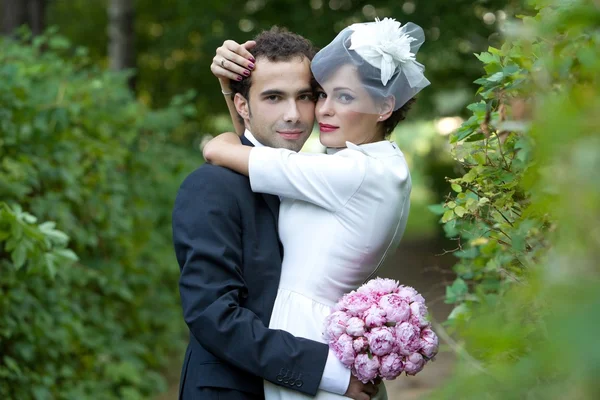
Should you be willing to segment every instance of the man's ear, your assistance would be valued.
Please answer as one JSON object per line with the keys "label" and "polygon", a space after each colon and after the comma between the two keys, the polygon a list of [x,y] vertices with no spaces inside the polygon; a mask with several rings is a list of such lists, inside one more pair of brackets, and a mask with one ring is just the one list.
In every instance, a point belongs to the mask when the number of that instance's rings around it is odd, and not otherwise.
{"label": "man's ear", "polygon": [[395,97],[391,96],[382,101],[380,113],[381,119],[379,120],[383,121],[389,118],[394,111],[395,101]]}
{"label": "man's ear", "polygon": [[249,104],[246,98],[241,95],[240,93],[236,93],[233,100],[236,110],[240,116],[245,120],[243,121],[249,120],[250,116]]}

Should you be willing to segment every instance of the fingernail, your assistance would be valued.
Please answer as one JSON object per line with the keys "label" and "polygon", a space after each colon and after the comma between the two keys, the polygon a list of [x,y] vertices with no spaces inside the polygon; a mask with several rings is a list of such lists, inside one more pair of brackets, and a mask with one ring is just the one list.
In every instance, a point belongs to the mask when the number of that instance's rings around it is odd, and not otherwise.
{"label": "fingernail", "polygon": [[249,59],[251,62],[255,62],[255,58],[254,57],[250,57]]}
{"label": "fingernail", "polygon": [[245,76],[249,76],[250,75],[250,71],[246,70],[244,70],[243,73]]}
{"label": "fingernail", "polygon": [[238,76],[237,79],[239,81],[240,81],[244,78],[242,76]]}
{"label": "fingernail", "polygon": [[252,63],[251,62],[248,66],[249,69],[253,69],[254,68],[254,64]]}

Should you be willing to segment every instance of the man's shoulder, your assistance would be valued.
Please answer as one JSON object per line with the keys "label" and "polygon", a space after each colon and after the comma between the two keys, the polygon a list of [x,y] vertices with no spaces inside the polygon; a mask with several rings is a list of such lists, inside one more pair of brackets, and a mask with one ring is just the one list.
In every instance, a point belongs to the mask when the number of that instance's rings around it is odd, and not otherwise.
{"label": "man's shoulder", "polygon": [[205,163],[189,174],[185,179],[182,185],[191,184],[208,184],[216,186],[227,186],[233,184],[249,184],[249,179],[248,177],[226,168],[207,163]]}

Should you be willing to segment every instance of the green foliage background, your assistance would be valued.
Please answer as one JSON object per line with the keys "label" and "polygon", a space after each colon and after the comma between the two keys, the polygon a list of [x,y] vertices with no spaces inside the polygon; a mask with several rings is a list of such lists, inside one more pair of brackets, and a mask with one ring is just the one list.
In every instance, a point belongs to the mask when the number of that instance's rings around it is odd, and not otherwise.
{"label": "green foliage background", "polygon": [[[78,45],[52,32],[42,37],[0,41],[0,399],[149,399],[166,386],[161,373],[171,353],[181,354],[183,328],[177,291],[177,267],[171,250],[170,215],[173,198],[183,177],[202,162],[196,149],[203,132],[223,131],[224,104],[213,101],[219,90],[208,68],[216,47],[227,37],[243,41],[276,21],[324,46],[346,24],[387,15],[423,25],[429,38],[420,55],[435,89],[422,94],[416,113],[422,117],[461,114],[469,118],[450,138],[452,161],[444,154],[448,146],[429,122],[402,125],[394,134],[415,170],[415,189],[414,212],[448,191],[440,178],[451,175],[452,194],[430,209],[439,215],[445,234],[457,244],[456,280],[447,287],[446,302],[456,305],[447,323],[437,328],[447,348],[460,356],[455,375],[431,398],[490,399],[588,399],[600,397],[596,377],[600,371],[598,332],[600,222],[600,137],[599,133],[600,5],[592,0],[533,0],[522,10],[520,2],[501,1],[411,2],[378,2],[377,7],[361,1],[286,1],[252,0],[237,8],[226,2],[168,1],[137,0],[138,93],[132,94],[126,86],[127,73],[106,72],[106,1],[56,0],[49,5],[49,22]],[[481,20],[487,12],[500,19],[499,10],[510,16],[520,9],[525,17],[502,24],[503,36]],[[411,219],[411,232],[421,232],[429,218]],[[462,109],[477,89],[480,100]]]}
{"label": "green foliage background", "polygon": [[454,269],[458,277],[447,289],[446,301],[456,305],[446,325],[455,338],[446,340],[461,357],[456,375],[432,398],[491,399],[592,399],[600,397],[597,375],[600,367],[599,326],[600,284],[598,262],[600,254],[600,232],[597,225],[600,215],[600,181],[596,175],[600,165],[599,109],[600,105],[600,7],[597,2],[537,0],[530,2],[537,14],[514,25],[501,49],[493,48],[476,56],[485,64],[485,76],[479,79],[481,101],[467,107],[474,113],[452,137],[454,157],[462,164],[463,175],[451,181],[454,192],[438,210],[448,236],[457,238],[459,260]]}
{"label": "green foliage background", "polygon": [[[243,42],[275,24],[283,26],[308,38],[321,48],[330,42],[343,27],[355,22],[371,21],[376,17],[393,17],[403,22],[412,21],[423,27],[427,34],[426,43],[419,52],[419,61],[427,66],[427,75],[435,89],[422,92],[413,113],[428,118],[459,114],[471,100],[475,87],[472,83],[480,74],[479,64],[472,56],[472,52],[485,50],[490,44],[499,45],[501,37],[496,28],[503,21],[502,15],[512,15],[520,6],[521,0],[466,0],[404,1],[384,0],[375,2],[363,0],[262,0],[234,1],[190,0],[135,0],[136,21],[135,26],[138,82],[138,95],[147,105],[160,106],[167,104],[172,96],[192,87],[199,91],[195,101],[200,115],[190,131],[213,132],[216,127],[212,117],[215,112],[227,114],[224,102],[214,100],[220,96],[218,83],[210,74],[209,67],[216,50],[227,38]],[[55,0],[48,5],[48,24],[59,26],[63,34],[80,44],[89,48],[92,59],[106,64],[107,48],[107,27],[106,0]],[[490,12],[496,23],[486,24],[482,16]],[[196,138],[192,135],[181,139],[193,142]],[[86,21],[83,25],[72,21]]]}
{"label": "green foliage background", "polygon": [[166,141],[167,134],[182,125],[193,108],[185,107],[190,98],[177,97],[164,109],[151,110],[136,101],[126,85],[126,75],[103,71],[90,62],[85,49],[72,47],[65,38],[52,34],[33,39],[32,45],[6,40],[0,40],[0,271],[0,399],[132,399],[145,398],[165,387],[160,373],[172,351],[179,350],[183,324],[180,317],[176,267],[169,234],[172,199],[182,178],[201,162],[198,156]]}

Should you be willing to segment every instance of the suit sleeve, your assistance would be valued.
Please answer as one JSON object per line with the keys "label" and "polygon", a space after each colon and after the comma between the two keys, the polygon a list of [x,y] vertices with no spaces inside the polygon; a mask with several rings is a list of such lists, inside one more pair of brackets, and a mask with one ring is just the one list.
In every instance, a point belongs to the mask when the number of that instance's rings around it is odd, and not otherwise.
{"label": "suit sleeve", "polygon": [[[181,268],[180,289],[184,318],[191,332],[203,347],[224,361],[278,385],[283,385],[309,395],[314,395],[318,388],[328,355],[328,345],[296,337],[285,331],[268,329],[252,311],[239,305],[249,294],[241,268],[242,262],[242,251],[241,212],[234,191],[236,181],[227,181],[226,176],[208,176],[200,168],[182,184],[177,197],[173,213],[173,235],[177,258]],[[290,376],[282,377],[281,372],[286,370],[294,372]],[[285,378],[294,380],[294,385],[282,383]]]}
{"label": "suit sleeve", "polygon": [[309,202],[334,212],[342,208],[361,186],[366,174],[367,156],[357,151],[346,150],[336,155],[297,153],[289,150],[262,147],[251,149],[249,161],[249,176],[253,192],[267,193]]}

